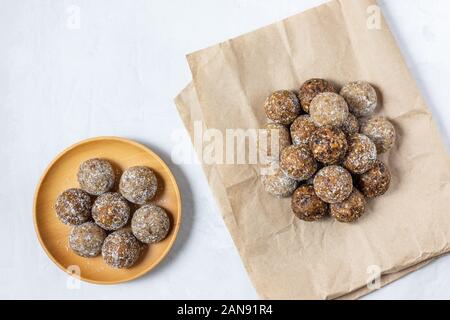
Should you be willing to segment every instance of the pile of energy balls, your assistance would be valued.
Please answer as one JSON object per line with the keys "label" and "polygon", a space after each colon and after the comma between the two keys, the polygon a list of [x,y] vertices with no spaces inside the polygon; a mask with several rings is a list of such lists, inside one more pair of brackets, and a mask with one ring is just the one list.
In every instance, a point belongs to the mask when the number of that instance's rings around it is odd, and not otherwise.
{"label": "pile of energy balls", "polygon": [[[80,188],[71,188],[61,193],[56,200],[55,208],[57,216],[62,223],[73,226],[69,238],[69,246],[75,254],[88,258],[96,257],[101,254],[107,265],[116,268],[128,268],[134,265],[139,258],[145,244],[157,243],[166,237],[170,228],[170,219],[167,213],[163,208],[149,203],[156,195],[158,188],[158,180],[153,170],[145,166],[136,166],[126,169],[120,177],[118,192],[113,192],[116,182],[116,172],[109,161],[102,159],[95,158],[85,161],[80,165],[77,176]],[[140,206],[132,215],[132,206]],[[128,223],[131,217],[131,228],[124,228]]]}
{"label": "pile of energy balls", "polygon": [[[262,182],[266,191],[277,197],[292,197],[291,207],[295,215],[300,219],[307,221],[316,221],[330,214],[338,221],[348,223],[356,221],[366,212],[366,200],[383,195],[389,189],[391,174],[385,163],[377,159],[377,155],[386,152],[391,149],[395,142],[396,133],[393,124],[384,117],[373,115],[378,103],[376,90],[367,82],[359,81],[348,83],[338,92],[333,84],[323,79],[312,79],[305,82],[300,88],[298,94],[287,90],[276,91],[267,98],[264,109],[269,122],[266,124],[267,136],[266,152],[274,168],[269,175],[262,175]],[[278,137],[278,149],[270,146],[274,137]]]}

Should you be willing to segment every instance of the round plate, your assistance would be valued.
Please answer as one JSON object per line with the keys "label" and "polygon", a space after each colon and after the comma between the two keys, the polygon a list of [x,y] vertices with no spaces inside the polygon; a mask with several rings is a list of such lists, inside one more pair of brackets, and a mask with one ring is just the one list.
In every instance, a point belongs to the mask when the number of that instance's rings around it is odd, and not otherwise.
{"label": "round plate", "polygon": [[[181,202],[180,193],[175,179],[167,166],[153,151],[138,143],[126,139],[114,137],[99,137],[85,140],[70,147],[57,156],[48,167],[44,173],[37,187],[34,202],[34,222],[39,241],[47,254],[61,269],[86,281],[99,284],[113,284],[132,280],[152,270],[167,254],[175,241],[181,222]],[[54,204],[58,195],[66,189],[79,186],[76,177],[79,165],[85,160],[96,157],[109,160],[119,172],[131,166],[142,165],[150,167],[157,173],[159,185],[162,187],[155,197],[153,203],[164,208],[171,217],[171,229],[167,237],[160,243],[149,245],[145,248],[138,262],[132,267],[128,269],[115,269],[108,266],[100,256],[93,258],[82,258],[71,251],[68,246],[68,236],[72,228],[60,222],[56,215]]]}

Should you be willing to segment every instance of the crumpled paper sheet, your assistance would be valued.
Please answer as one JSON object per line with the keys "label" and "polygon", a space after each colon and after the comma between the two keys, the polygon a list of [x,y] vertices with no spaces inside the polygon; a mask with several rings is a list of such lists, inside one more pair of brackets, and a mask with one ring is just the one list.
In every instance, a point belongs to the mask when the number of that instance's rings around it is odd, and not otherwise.
{"label": "crumpled paper sheet", "polygon": [[343,224],[330,219],[314,223],[302,222],[291,214],[290,199],[275,199],[263,191],[257,165],[204,165],[205,173],[222,212],[225,221],[255,288],[263,299],[313,299],[356,298],[371,290],[366,286],[371,266],[378,266],[382,274],[381,286],[420,267],[430,259],[448,252],[450,247],[450,222],[447,202],[450,197],[450,161],[435,124],[410,74],[392,35],[382,16],[379,29],[367,28],[368,7],[376,4],[375,0],[343,0],[331,2],[250,33],[189,55],[188,59],[193,75],[193,84],[175,99],[182,118],[192,136],[194,120],[201,120],[205,128],[214,128],[224,132],[228,128],[261,128],[266,120],[262,106],[266,97],[273,91],[279,89],[297,89],[302,82],[313,77],[326,78],[339,85],[358,79],[367,80],[379,90],[380,102],[377,112],[392,120],[397,130],[397,144],[390,152],[381,156],[391,169],[392,181],[390,190],[382,197],[369,202],[366,215],[354,224]]}
{"label": "crumpled paper sheet", "polygon": [[[181,117],[191,137],[194,137],[194,129],[193,125],[194,121],[202,121],[202,114],[195,89],[193,83],[190,83],[175,100]],[[217,182],[217,180],[214,167],[203,164],[204,169],[211,187],[216,186],[213,190],[214,195],[221,205],[222,213],[227,204],[226,195],[221,194],[222,189],[224,188],[218,187],[220,182]],[[380,280],[380,288],[426,265],[434,259],[429,259],[417,264],[397,272],[387,273],[382,274]],[[355,299],[365,295],[375,289],[366,285],[362,287],[344,295],[335,298],[344,299]],[[232,230],[233,224],[227,223],[229,229]],[[368,273],[368,279],[371,277]],[[238,235],[233,238],[237,239]]]}

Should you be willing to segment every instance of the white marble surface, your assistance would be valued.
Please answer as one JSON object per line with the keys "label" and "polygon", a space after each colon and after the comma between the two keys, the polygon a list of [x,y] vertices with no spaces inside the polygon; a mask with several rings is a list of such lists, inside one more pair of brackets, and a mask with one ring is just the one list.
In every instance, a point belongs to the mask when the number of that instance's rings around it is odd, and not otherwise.
{"label": "white marble surface", "polygon": [[[254,29],[323,2],[318,0],[214,0],[158,0],[100,0],[44,1],[0,0],[0,166],[2,170],[0,189],[0,298],[47,298],[78,299],[145,298],[150,299],[189,298],[257,298],[209,190],[202,169],[196,164],[177,166],[170,164],[171,134],[182,127],[172,99],[191,78],[184,56],[187,53]],[[32,202],[35,186],[43,170],[55,155],[69,145],[85,138],[101,135],[114,135],[132,138],[147,144],[159,152],[170,165],[184,193],[184,221],[179,238],[167,259],[153,272],[133,282],[114,286],[101,286],[82,283],[79,289],[67,289],[67,276],[47,258],[37,241],[32,222]],[[450,57],[450,0],[388,0],[380,2],[414,76],[439,123],[448,146],[450,134],[449,88]],[[372,294],[366,298],[450,298],[450,257],[444,257],[432,264]],[[80,26],[73,18],[78,7],[80,11]]]}

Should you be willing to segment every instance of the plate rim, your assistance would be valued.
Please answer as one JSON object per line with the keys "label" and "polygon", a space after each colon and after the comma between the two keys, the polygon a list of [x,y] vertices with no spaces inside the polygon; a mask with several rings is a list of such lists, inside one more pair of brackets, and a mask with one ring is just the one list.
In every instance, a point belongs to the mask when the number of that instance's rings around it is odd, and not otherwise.
{"label": "plate rim", "polygon": [[96,280],[84,278],[82,275],[75,277],[81,280],[90,283],[100,285],[110,285],[123,283],[132,281],[146,274],[158,266],[161,262],[168,254],[172,248],[178,236],[180,227],[182,222],[182,200],[178,184],[172,172],[166,163],[162,160],[160,156],[148,147],[140,143],[130,139],[116,136],[99,136],[97,137],[87,138],[71,145],[57,154],[47,166],[41,175],[35,189],[33,201],[33,209],[32,211],[34,228],[40,244],[42,248],[51,261],[67,274],[74,277],[48,250],[42,238],[37,222],[37,199],[42,186],[43,181],[54,164],[62,158],[65,154],[79,146],[87,143],[104,140],[110,140],[117,141],[133,145],[149,153],[166,169],[169,174],[169,176],[175,186],[176,200],[179,202],[178,211],[179,222],[173,225],[174,230],[174,234],[168,245],[152,267],[144,269],[144,270],[132,276],[123,279],[107,281],[103,280]]}

